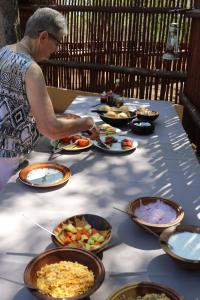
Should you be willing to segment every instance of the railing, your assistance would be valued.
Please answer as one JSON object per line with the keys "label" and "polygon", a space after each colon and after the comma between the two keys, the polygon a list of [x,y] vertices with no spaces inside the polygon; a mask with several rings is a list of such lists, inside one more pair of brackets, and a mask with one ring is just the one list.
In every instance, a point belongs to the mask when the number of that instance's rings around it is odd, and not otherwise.
{"label": "railing", "polygon": [[[187,59],[191,20],[185,16],[185,11],[193,6],[193,1],[181,0],[177,1],[167,0],[160,1],[154,0],[87,0],[66,0],[32,1],[19,1],[21,25],[23,33],[26,20],[38,6],[48,6],[57,9],[65,15],[69,24],[69,35],[64,40],[57,54],[52,57],[53,60],[42,64],[43,71],[48,85],[95,92],[101,92],[114,86],[115,79],[119,78],[126,96],[153,99],[163,99],[179,103],[178,93],[184,89],[184,83],[186,79]],[[179,60],[171,62],[165,62],[161,59],[165,49],[169,25],[172,22],[177,22],[179,26]]]}

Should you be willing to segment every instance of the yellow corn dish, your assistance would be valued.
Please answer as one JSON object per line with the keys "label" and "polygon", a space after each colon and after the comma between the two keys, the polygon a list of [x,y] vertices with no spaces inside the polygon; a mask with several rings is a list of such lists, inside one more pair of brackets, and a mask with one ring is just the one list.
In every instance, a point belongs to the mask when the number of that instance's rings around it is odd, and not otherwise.
{"label": "yellow corn dish", "polygon": [[65,297],[72,297],[80,295],[86,292],[93,286],[94,282],[94,275],[92,271],[91,271],[85,266],[76,262],[66,261],[60,261],[59,263],[49,264],[42,267],[40,271],[37,272],[37,287],[42,293],[50,295],[54,297],[62,298]]}

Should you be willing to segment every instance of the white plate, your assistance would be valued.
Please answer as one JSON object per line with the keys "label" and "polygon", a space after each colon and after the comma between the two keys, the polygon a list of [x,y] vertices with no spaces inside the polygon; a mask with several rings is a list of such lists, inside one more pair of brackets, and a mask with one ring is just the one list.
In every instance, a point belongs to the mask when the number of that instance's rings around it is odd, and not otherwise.
{"label": "white plate", "polygon": [[91,147],[93,143],[90,139],[90,143],[87,146],[83,147],[78,146],[74,144],[65,144],[61,142],[60,142],[57,146],[58,140],[51,140],[50,142],[51,146],[55,147],[53,146],[57,145],[56,147],[56,149],[61,149],[67,151],[80,151]]}
{"label": "white plate", "polygon": [[[112,126],[110,125],[113,129],[114,128],[115,132],[114,133],[104,134],[102,129],[102,132],[100,129],[100,134],[103,136],[110,136],[117,135],[122,132],[122,130],[118,128]],[[104,123],[102,123],[98,124],[97,122],[97,126],[99,127],[99,126],[104,124],[108,125],[110,124]]]}
{"label": "white plate", "polygon": [[[118,140],[115,144],[114,142],[110,148],[110,149],[105,148],[99,145],[97,141],[93,141],[94,146],[101,150],[102,150],[109,153],[121,153],[130,152],[134,151],[137,147],[138,146],[138,142],[134,139],[134,141],[132,138],[125,136],[116,136],[114,137]],[[127,138],[133,141],[133,146],[130,148],[123,149],[121,146],[121,141],[126,138]],[[100,137],[102,142],[105,142],[106,136],[101,135]]]}
{"label": "white plate", "polygon": [[63,165],[58,164],[54,163],[39,163],[37,164],[33,164],[29,165],[22,169],[19,173],[19,179],[25,184],[34,187],[38,187],[42,188],[58,186],[63,184],[67,182],[71,176],[71,172],[68,168]]}

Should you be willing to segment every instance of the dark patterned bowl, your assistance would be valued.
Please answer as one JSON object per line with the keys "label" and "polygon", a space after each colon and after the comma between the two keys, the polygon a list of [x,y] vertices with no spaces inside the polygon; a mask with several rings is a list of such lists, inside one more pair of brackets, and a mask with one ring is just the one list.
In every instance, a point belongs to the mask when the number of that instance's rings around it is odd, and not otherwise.
{"label": "dark patterned bowl", "polygon": [[115,126],[118,127],[125,126],[129,124],[136,116],[136,112],[134,111],[129,111],[130,115],[130,117],[124,118],[114,118],[106,116],[105,115],[104,113],[99,112],[99,115],[102,120],[107,123],[115,127]]}
{"label": "dark patterned bowl", "polygon": [[130,122],[130,126],[131,128],[133,133],[141,135],[146,135],[151,134],[154,130],[155,126],[154,128],[153,122],[152,124],[150,121],[137,120]]}
{"label": "dark patterned bowl", "polygon": [[148,113],[137,111],[136,114],[138,119],[146,121],[153,121],[157,119],[159,115],[159,112],[155,111],[150,111],[151,113],[151,116],[148,111]]}

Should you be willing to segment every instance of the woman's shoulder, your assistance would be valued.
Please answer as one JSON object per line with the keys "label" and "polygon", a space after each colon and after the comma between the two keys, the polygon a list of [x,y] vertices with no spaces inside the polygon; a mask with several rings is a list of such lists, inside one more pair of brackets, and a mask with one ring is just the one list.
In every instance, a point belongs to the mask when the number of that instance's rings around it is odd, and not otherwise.
{"label": "woman's shoulder", "polygon": [[16,44],[11,44],[13,45],[7,45],[1,48],[0,49],[0,54],[1,56],[5,56],[11,58],[11,59],[14,58],[14,60],[19,59],[19,60],[32,61],[33,59],[30,55],[30,54],[23,52],[21,52],[17,51],[16,46]]}

